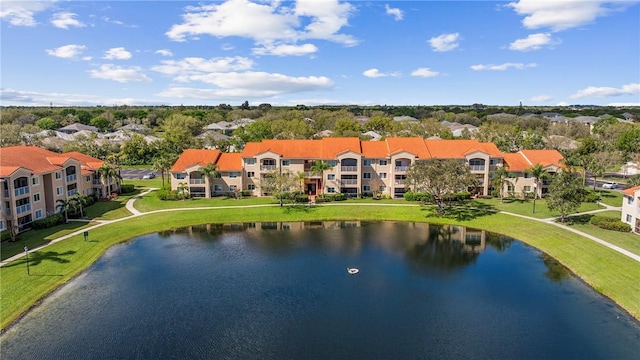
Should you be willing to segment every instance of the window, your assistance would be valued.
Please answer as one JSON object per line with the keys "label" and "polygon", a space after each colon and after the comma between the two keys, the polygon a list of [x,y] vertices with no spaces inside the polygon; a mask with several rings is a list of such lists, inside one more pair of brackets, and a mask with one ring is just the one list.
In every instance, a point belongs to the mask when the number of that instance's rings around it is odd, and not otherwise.
{"label": "window", "polygon": [[230,191],[235,191],[237,187],[236,185],[230,185],[229,188]]}
{"label": "window", "polygon": [[367,185],[364,185],[363,188],[363,192],[370,192],[371,190],[371,186]]}
{"label": "window", "polygon": [[381,179],[385,179],[387,178],[387,174],[386,172],[383,172],[379,173],[379,178]]}
{"label": "window", "polygon": [[175,176],[176,179],[185,179],[186,175],[185,173],[176,173]]}
{"label": "window", "polygon": [[631,214],[627,214],[626,217],[626,221],[627,223],[631,223],[632,219],[632,215]]}
{"label": "window", "polygon": [[56,195],[58,195],[58,196],[62,194],[63,192],[63,188],[61,187],[57,187],[56,190]]}
{"label": "window", "polygon": [[330,160],[326,162],[331,166],[334,167],[337,165],[337,161],[335,160]]}
{"label": "window", "polygon": [[371,174],[370,172],[366,172],[364,173],[363,174],[363,178],[366,179],[371,179]]}
{"label": "window", "polygon": [[514,186],[512,184],[508,184],[507,187],[507,191],[512,192],[514,191]]}
{"label": "window", "polygon": [[531,186],[524,186],[523,189],[525,192],[530,192],[531,190]]}
{"label": "window", "polygon": [[327,174],[327,180],[335,180],[335,174]]}
{"label": "window", "polygon": [[239,174],[238,172],[229,172],[229,178],[237,178]]}
{"label": "window", "polygon": [[389,163],[388,162],[387,160],[381,160],[383,159],[379,160],[379,165],[384,166],[385,166]]}
{"label": "window", "polygon": [[633,197],[627,197],[627,203],[628,205],[632,205],[633,203]]}
{"label": "window", "polygon": [[55,179],[57,180],[61,179],[61,172],[56,172],[55,175]]}
{"label": "window", "polygon": [[369,166],[371,165],[371,161],[370,159],[366,159],[363,161],[363,165],[365,166]]}
{"label": "window", "polygon": [[43,210],[39,209],[35,211],[35,218],[38,219],[42,218],[42,211]]}
{"label": "window", "polygon": [[248,185],[248,190],[255,190],[255,185],[251,184]]}
{"label": "window", "polygon": [[382,185],[379,187],[379,191],[381,192],[385,192],[386,190],[386,186]]}
{"label": "window", "polygon": [[39,178],[38,176],[34,176],[32,179],[32,185],[34,185],[34,186],[39,184]]}
{"label": "window", "polygon": [[330,193],[336,193],[336,191],[335,187],[327,187],[327,192]]}
{"label": "window", "polygon": [[2,220],[0,220],[0,230],[4,230],[5,229],[4,225],[4,221]]}
{"label": "window", "polygon": [[255,177],[255,172],[251,171],[252,172],[247,172],[247,177],[251,178],[254,177]]}
{"label": "window", "polygon": [[290,160],[282,160],[282,166],[290,166]]}
{"label": "window", "polygon": [[215,192],[219,192],[223,190],[222,189],[221,185],[214,185],[214,190]]}
{"label": "window", "polygon": [[529,179],[527,178],[531,178],[531,174],[526,172],[524,174],[524,178]]}
{"label": "window", "polygon": [[92,181],[91,180],[91,178],[89,175],[85,177],[85,181],[88,182]]}
{"label": "window", "polygon": [[35,202],[39,202],[41,200],[40,193],[37,193],[33,195],[33,201]]}
{"label": "window", "polygon": [[249,159],[245,159],[245,164],[248,165],[255,165],[256,161],[256,159],[254,158],[247,158]]}

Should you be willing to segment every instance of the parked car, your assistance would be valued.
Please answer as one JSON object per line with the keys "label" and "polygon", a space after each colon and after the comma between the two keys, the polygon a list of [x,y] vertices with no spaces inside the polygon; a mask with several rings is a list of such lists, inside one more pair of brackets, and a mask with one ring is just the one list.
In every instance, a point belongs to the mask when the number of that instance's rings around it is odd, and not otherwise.
{"label": "parked car", "polygon": [[616,189],[618,186],[618,184],[614,182],[606,182],[608,183],[604,183],[602,186],[603,189]]}
{"label": "parked car", "polygon": [[153,173],[148,173],[143,176],[143,179],[152,179],[156,177],[155,173],[151,172]]}

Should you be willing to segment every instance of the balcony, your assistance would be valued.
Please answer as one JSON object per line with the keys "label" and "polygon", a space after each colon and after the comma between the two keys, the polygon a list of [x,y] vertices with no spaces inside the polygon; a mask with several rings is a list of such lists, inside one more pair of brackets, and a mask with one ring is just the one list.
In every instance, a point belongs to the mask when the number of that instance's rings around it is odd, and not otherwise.
{"label": "balcony", "polygon": [[471,171],[485,171],[486,166],[484,165],[471,165],[469,166]]}
{"label": "balcony", "polygon": [[27,186],[23,187],[17,188],[14,190],[14,196],[16,197],[21,196],[27,194],[29,194],[29,187]]}
{"label": "balcony", "polygon": [[356,166],[341,166],[341,171],[344,172],[356,172],[358,171],[358,167]]}
{"label": "balcony", "polygon": [[358,181],[357,179],[342,179],[341,182],[342,185],[356,185]]}
{"label": "balcony", "polygon": [[73,182],[77,180],[77,175],[75,174],[71,174],[73,175],[67,175],[66,177],[66,181],[69,182]]}
{"label": "balcony", "polygon": [[7,198],[9,197],[9,191],[8,189],[4,189],[4,197]]}
{"label": "balcony", "polygon": [[305,178],[321,178],[322,176],[323,175],[319,173],[315,173],[315,174],[310,171],[305,171]]}
{"label": "balcony", "polygon": [[199,185],[207,183],[205,179],[190,179],[189,182],[189,184],[193,184],[191,185],[197,184]]}
{"label": "balcony", "polygon": [[31,205],[29,204],[26,204],[16,207],[16,213],[19,214],[30,211],[31,209]]}
{"label": "balcony", "polygon": [[406,165],[404,166],[395,166],[395,172],[404,172],[408,171],[409,167],[410,166]]}
{"label": "balcony", "polygon": [[67,191],[67,196],[69,197],[73,196],[78,192],[77,189],[72,189]]}
{"label": "balcony", "polygon": [[261,171],[271,171],[276,170],[276,165],[261,165],[260,168]]}
{"label": "balcony", "polygon": [[404,185],[406,182],[406,180],[404,179],[396,179],[394,183],[396,185]]}
{"label": "balcony", "polygon": [[102,185],[102,183],[100,179],[94,179],[92,182],[93,185]]}

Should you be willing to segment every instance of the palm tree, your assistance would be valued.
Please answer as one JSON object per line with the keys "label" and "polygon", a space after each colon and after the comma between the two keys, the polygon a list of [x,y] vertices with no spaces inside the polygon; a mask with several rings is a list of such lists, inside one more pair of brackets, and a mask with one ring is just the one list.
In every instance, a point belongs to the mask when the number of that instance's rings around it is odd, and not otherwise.
{"label": "palm tree", "polygon": [[61,199],[57,200],[56,210],[60,212],[64,212],[65,218],[65,222],[68,223],[68,211],[75,208],[74,200],[71,198],[64,198],[66,199]]}
{"label": "palm tree", "polygon": [[201,167],[199,171],[207,178],[210,196],[211,198],[211,193],[213,178],[216,178],[220,176],[220,174],[217,170],[217,164],[210,162]]}
{"label": "palm tree", "polygon": [[494,183],[500,190],[500,199],[502,204],[504,197],[504,187],[505,183],[511,182],[507,179],[511,177],[511,173],[508,170],[507,164],[502,166],[498,166],[493,172],[494,176]]}
{"label": "palm tree", "polygon": [[540,180],[544,178],[548,177],[548,174],[541,164],[537,164],[532,166],[529,170],[529,172],[534,180],[534,190],[533,209],[533,213],[535,213],[535,208],[536,200],[538,196],[538,192],[541,188],[540,184]]}
{"label": "palm tree", "polygon": [[300,183],[300,192],[303,193],[304,193],[304,182],[306,177],[306,173],[304,172],[297,172],[296,176]]}
{"label": "palm tree", "polygon": [[317,174],[320,175],[320,179],[318,182],[318,188],[320,189],[320,193],[323,198],[324,195],[322,182],[324,171],[334,168],[329,163],[322,161],[316,161],[311,168],[311,173],[315,175]]}
{"label": "palm tree", "polygon": [[164,189],[165,185],[165,177],[166,173],[171,167],[173,162],[172,162],[171,158],[165,155],[166,154],[161,154],[160,156],[156,157],[153,163],[153,169],[160,172],[162,180],[162,186]]}
{"label": "palm tree", "polygon": [[185,200],[189,195],[189,185],[184,182],[180,182],[177,186],[177,190],[178,194],[180,194],[182,198],[182,200]]}
{"label": "palm tree", "polygon": [[108,163],[104,163],[102,166],[97,169],[100,175],[100,179],[103,186],[107,187],[107,192],[110,192],[111,182],[115,180],[116,188],[118,188],[120,183],[122,179],[117,170],[117,169]]}
{"label": "palm tree", "polygon": [[73,202],[75,207],[77,207],[80,211],[80,216],[84,218],[84,214],[83,210],[86,205],[87,205],[88,201],[86,196],[80,193],[76,193],[71,199]]}

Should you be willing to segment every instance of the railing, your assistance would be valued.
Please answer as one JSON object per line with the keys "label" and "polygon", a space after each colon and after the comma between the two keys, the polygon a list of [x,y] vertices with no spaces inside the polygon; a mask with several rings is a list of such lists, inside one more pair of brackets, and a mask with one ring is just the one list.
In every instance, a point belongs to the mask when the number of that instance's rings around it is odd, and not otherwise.
{"label": "railing", "polygon": [[322,177],[322,174],[320,173],[314,173],[310,171],[305,171],[305,177],[308,178],[318,178]]}
{"label": "railing", "polygon": [[404,185],[406,182],[406,180],[404,179],[396,179],[395,182],[396,185]]}
{"label": "railing", "polygon": [[75,174],[71,174],[73,175],[67,175],[66,177],[66,181],[68,182],[72,182],[77,180],[77,175]]}
{"label": "railing", "polygon": [[101,180],[97,179],[94,179],[92,183],[94,185],[102,185],[102,184]]}
{"label": "railing", "polygon": [[276,165],[261,165],[260,168],[263,171],[271,171],[276,169]]}
{"label": "railing", "polygon": [[341,171],[346,172],[353,172],[357,171],[358,166],[341,166]]}
{"label": "railing", "polygon": [[202,198],[206,197],[206,193],[204,192],[191,192],[190,195],[193,198]]}
{"label": "railing", "polygon": [[31,205],[29,204],[26,204],[16,207],[16,213],[18,214],[32,210],[31,209]]}
{"label": "railing", "polygon": [[471,165],[469,166],[471,171],[484,171],[485,169],[485,165]]}
{"label": "railing", "polygon": [[19,196],[24,195],[29,193],[29,187],[27,186],[23,187],[17,188],[14,190],[14,196]]}
{"label": "railing", "polygon": [[204,179],[190,179],[189,184],[205,184],[206,182],[206,180]]}
{"label": "railing", "polygon": [[408,171],[409,167],[410,166],[395,166],[395,171],[398,172],[404,172]]}
{"label": "railing", "polygon": [[71,189],[73,190],[68,190],[67,192],[67,196],[70,197],[74,195],[78,192],[77,189]]}
{"label": "railing", "polygon": [[358,179],[342,179],[341,182],[342,185],[353,185],[357,184]]}
{"label": "railing", "polygon": [[543,180],[542,183],[543,186],[546,186],[551,185],[552,181],[553,180]]}
{"label": "railing", "polygon": [[8,189],[4,189],[4,197],[7,198],[9,197],[9,193]]}

